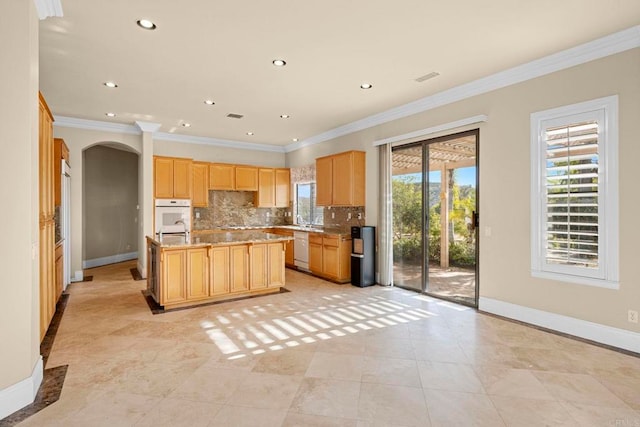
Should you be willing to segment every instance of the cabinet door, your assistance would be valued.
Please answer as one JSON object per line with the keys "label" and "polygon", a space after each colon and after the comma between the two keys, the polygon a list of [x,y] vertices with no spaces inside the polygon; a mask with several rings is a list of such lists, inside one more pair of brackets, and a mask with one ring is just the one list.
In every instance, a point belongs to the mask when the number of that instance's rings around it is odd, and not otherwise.
{"label": "cabinet door", "polygon": [[154,198],[173,198],[173,187],[174,183],[173,178],[174,173],[173,168],[173,160],[169,158],[155,157],[154,160]]}
{"label": "cabinet door", "polygon": [[258,180],[257,205],[259,207],[275,207],[275,169],[270,169],[260,168],[258,171]]}
{"label": "cabinet door", "polygon": [[276,242],[267,244],[268,250],[268,268],[267,287],[280,287],[285,285],[285,272],[284,265],[285,261],[284,244],[281,242]]}
{"label": "cabinet door", "polygon": [[309,269],[315,273],[322,274],[323,265],[322,260],[323,252],[321,244],[313,243],[309,242]]}
{"label": "cabinet door", "polygon": [[258,191],[258,167],[244,166],[237,165],[235,168],[235,189],[239,191]]}
{"label": "cabinet door", "polygon": [[290,191],[291,187],[290,178],[290,169],[275,169],[275,207],[288,207],[290,203]]}
{"label": "cabinet door", "polygon": [[62,293],[63,289],[63,244],[56,246],[55,251],[55,296],[56,302]]}
{"label": "cabinet door", "polygon": [[251,265],[250,270],[251,279],[250,286],[250,290],[263,289],[267,288],[268,284],[268,244],[257,244],[250,247],[250,261]]}
{"label": "cabinet door", "polygon": [[332,157],[325,157],[316,159],[316,204],[319,206],[332,206],[332,172],[333,166]]}
{"label": "cabinet door", "polygon": [[192,166],[192,159],[173,159],[173,197],[183,199],[191,199],[191,188],[192,174],[191,170]]}
{"label": "cabinet door", "polygon": [[213,163],[209,165],[209,190],[226,190],[228,191],[235,190],[235,166],[230,164],[219,164]]}
{"label": "cabinet door", "polygon": [[187,295],[187,299],[199,299],[209,297],[208,256],[208,248],[194,248],[187,250],[187,264],[186,273]]}
{"label": "cabinet door", "polygon": [[353,205],[353,183],[352,168],[352,152],[348,152],[333,156],[332,187],[332,203],[337,206],[346,206]]}
{"label": "cabinet door", "polygon": [[350,238],[343,240],[341,238],[340,242],[338,258],[339,262],[338,275],[339,280],[351,280],[351,257],[352,241]]}
{"label": "cabinet door", "polygon": [[294,247],[294,240],[290,240],[286,242],[285,247],[285,263],[288,265],[294,265],[295,258]]}
{"label": "cabinet door", "polygon": [[230,255],[229,247],[213,247],[211,250],[211,264],[210,287],[210,292],[211,296],[230,293]]}
{"label": "cabinet door", "polygon": [[339,274],[339,252],[338,247],[333,246],[323,245],[323,274],[332,278],[338,278]]}
{"label": "cabinet door", "polygon": [[162,276],[163,294],[161,300],[161,305],[177,303],[186,301],[186,250],[165,250],[162,254]]}
{"label": "cabinet door", "polygon": [[208,183],[209,167],[208,163],[194,162],[192,166],[192,189],[193,193],[192,198],[192,206],[197,207],[208,207],[208,195],[209,185]]}
{"label": "cabinet door", "polygon": [[248,246],[244,245],[230,246],[230,292],[238,292],[247,291],[249,288],[249,265]]}

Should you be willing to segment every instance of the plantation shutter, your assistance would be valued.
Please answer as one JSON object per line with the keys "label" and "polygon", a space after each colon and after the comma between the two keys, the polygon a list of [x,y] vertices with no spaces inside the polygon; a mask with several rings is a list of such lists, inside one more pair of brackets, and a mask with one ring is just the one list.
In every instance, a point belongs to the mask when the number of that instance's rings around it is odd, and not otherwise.
{"label": "plantation shutter", "polygon": [[544,133],[546,142],[546,231],[546,245],[543,256],[547,264],[585,267],[592,269],[599,269],[599,155],[598,151],[599,129],[597,119],[563,126],[546,128]]}

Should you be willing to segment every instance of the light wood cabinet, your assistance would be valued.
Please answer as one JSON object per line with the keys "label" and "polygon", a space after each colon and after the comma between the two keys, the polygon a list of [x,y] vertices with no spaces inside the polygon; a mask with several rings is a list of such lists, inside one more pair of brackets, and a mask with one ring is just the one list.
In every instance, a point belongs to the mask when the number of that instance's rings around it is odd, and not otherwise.
{"label": "light wood cabinet", "polygon": [[249,258],[248,245],[238,245],[230,247],[230,293],[249,291]]}
{"label": "light wood cabinet", "polygon": [[365,153],[360,151],[350,151],[316,159],[316,203],[321,206],[364,206],[365,202]]}
{"label": "light wood cabinet", "polygon": [[275,170],[271,168],[259,168],[258,173],[258,191],[256,197],[256,206],[261,207],[275,207]]}
{"label": "light wood cabinet", "polygon": [[251,289],[263,289],[284,286],[285,281],[284,262],[284,246],[283,242],[275,242],[271,243],[259,244],[252,245],[250,249],[251,253],[251,283],[250,285]]}
{"label": "light wood cabinet", "polygon": [[186,280],[187,288],[187,299],[192,300],[209,297],[209,270],[208,248],[204,247],[205,248],[195,248],[186,250],[187,258]]}
{"label": "light wood cabinet", "polygon": [[224,190],[228,191],[235,190],[235,166],[231,164],[213,163],[209,165],[209,190]]}
{"label": "light wood cabinet", "polygon": [[39,96],[39,147],[38,151],[39,191],[39,276],[40,306],[40,338],[42,342],[56,309],[56,305],[59,295],[56,284],[55,255],[55,232],[54,209],[55,196],[54,171],[54,158],[53,117],[41,93]]}
{"label": "light wood cabinet", "polygon": [[160,305],[168,305],[183,302],[187,300],[186,289],[186,250],[167,250],[162,253],[161,263],[162,275],[162,281],[163,285]]}
{"label": "light wood cabinet", "polygon": [[55,138],[54,141],[53,172],[54,182],[54,206],[61,206],[61,185],[62,163],[62,159],[69,165],[69,151],[63,139]]}
{"label": "light wood cabinet", "polygon": [[256,197],[256,207],[288,207],[290,200],[290,170],[285,168],[259,168],[258,173],[258,191]]}
{"label": "light wood cabinet", "polygon": [[343,284],[351,280],[350,260],[351,246],[351,240],[350,236],[344,235],[324,235],[316,233],[309,233],[309,269],[315,274]]}
{"label": "light wood cabinet", "polygon": [[315,274],[322,275],[323,271],[323,257],[322,236],[321,234],[313,233],[309,233],[309,246],[308,244],[309,252],[309,269]]}
{"label": "light wood cabinet", "polygon": [[201,162],[193,162],[192,167],[192,207],[208,207],[209,175],[209,164]]}
{"label": "light wood cabinet", "polygon": [[[294,240],[289,240],[284,242],[285,252],[285,265],[290,267],[294,267],[295,256],[294,249]],[[268,232],[275,234],[293,237],[293,231],[284,229],[275,228],[273,229],[269,229]]]}
{"label": "light wood cabinet", "polygon": [[258,167],[252,166],[217,163],[211,163],[209,166],[209,189],[213,190],[238,191],[258,191]]}
{"label": "light wood cabinet", "polygon": [[213,247],[211,250],[211,266],[210,289],[210,296],[224,295],[230,292],[230,247]]}
{"label": "light wood cabinet", "polygon": [[275,207],[288,207],[290,203],[291,198],[290,196],[291,190],[290,169],[286,168],[279,168],[275,170]]}
{"label": "light wood cabinet", "polygon": [[162,157],[154,156],[154,198],[170,198],[191,199],[192,170],[192,159]]}
{"label": "light wood cabinet", "polygon": [[55,268],[54,266],[55,274],[55,290],[56,300],[59,298],[63,291],[63,244],[61,243],[56,245],[55,250]]}
{"label": "light wood cabinet", "polygon": [[258,191],[258,168],[253,166],[235,165],[235,190],[242,191]]}

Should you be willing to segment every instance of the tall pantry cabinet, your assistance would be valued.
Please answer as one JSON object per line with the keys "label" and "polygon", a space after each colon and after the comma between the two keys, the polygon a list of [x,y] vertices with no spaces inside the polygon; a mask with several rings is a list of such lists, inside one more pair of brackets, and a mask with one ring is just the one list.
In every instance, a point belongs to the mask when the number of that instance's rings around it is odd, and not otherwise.
{"label": "tall pantry cabinet", "polygon": [[55,230],[54,207],[54,150],[53,127],[53,117],[42,95],[39,93],[39,265],[40,277],[39,281],[40,297],[40,338],[42,342],[55,311],[57,301],[60,295],[55,286]]}

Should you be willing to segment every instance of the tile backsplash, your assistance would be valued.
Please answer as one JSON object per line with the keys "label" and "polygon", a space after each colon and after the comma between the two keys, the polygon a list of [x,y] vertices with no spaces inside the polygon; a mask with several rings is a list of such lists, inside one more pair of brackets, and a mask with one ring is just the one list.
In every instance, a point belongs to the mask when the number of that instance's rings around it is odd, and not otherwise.
{"label": "tile backsplash", "polygon": [[[254,205],[255,192],[239,191],[209,191],[209,207],[203,208],[193,208],[192,230],[205,230],[223,227],[246,226],[282,225],[291,224],[292,217],[285,217],[286,212],[290,212],[290,209],[284,208],[259,208]],[[201,218],[195,218],[198,213]]]}

